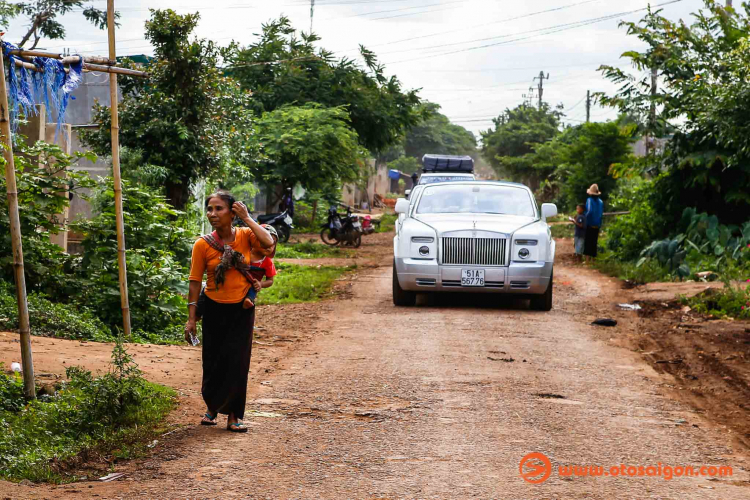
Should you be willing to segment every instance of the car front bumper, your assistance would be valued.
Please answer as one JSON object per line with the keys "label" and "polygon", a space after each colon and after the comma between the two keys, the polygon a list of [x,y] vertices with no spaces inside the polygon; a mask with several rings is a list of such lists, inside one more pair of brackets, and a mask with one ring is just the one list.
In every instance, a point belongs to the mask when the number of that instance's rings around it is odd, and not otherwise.
{"label": "car front bumper", "polygon": [[[553,269],[553,262],[529,263],[513,263],[509,266],[503,267],[488,267],[469,265],[440,265],[436,260],[406,259],[396,258],[396,269],[400,286],[403,290],[418,292],[458,292],[481,293],[496,293],[526,295],[534,295],[543,294],[547,289]],[[467,287],[461,286],[461,275],[463,269],[485,269],[485,287]]]}

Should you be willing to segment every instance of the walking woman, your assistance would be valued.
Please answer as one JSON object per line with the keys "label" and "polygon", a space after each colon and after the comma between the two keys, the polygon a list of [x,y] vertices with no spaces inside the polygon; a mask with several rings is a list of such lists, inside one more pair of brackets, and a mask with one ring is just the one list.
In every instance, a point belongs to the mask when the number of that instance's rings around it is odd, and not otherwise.
{"label": "walking woman", "polygon": [[[252,247],[269,248],[275,244],[272,236],[251,218],[245,205],[237,201],[228,192],[218,192],[205,199],[206,214],[214,232],[197,240],[193,248],[190,274],[189,299],[189,318],[185,327],[186,340],[195,333],[199,298],[204,273],[207,273],[207,284],[202,301],[203,341],[202,362],[203,370],[202,395],[208,409],[200,424],[215,425],[219,413],[228,415],[227,430],[234,432],[246,432],[247,428],[240,422],[244,415],[247,384],[251,353],[255,308],[243,309],[243,302],[251,285],[245,274]],[[249,227],[233,227],[232,222],[236,215]]]}
{"label": "walking woman", "polygon": [[597,256],[598,244],[598,239],[603,216],[603,202],[600,197],[601,195],[597,184],[592,184],[586,192],[589,196],[586,202],[586,230],[584,246],[584,254],[588,260]]}

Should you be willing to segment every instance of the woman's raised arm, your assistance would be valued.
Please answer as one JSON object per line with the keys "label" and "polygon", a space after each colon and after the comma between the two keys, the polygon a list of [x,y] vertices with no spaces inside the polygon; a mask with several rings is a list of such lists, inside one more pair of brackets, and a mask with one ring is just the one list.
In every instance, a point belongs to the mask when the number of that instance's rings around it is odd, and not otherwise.
{"label": "woman's raised arm", "polygon": [[248,210],[245,204],[241,202],[235,202],[232,209],[236,216],[240,218],[253,232],[263,248],[269,248],[273,246],[275,242],[270,233],[263,228],[249,216]]}

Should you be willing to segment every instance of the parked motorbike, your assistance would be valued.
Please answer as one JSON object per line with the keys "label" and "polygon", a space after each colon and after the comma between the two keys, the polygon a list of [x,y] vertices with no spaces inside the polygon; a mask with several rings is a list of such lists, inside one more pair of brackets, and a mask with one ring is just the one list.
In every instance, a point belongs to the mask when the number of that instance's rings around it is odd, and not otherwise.
{"label": "parked motorbike", "polygon": [[347,206],[347,211],[346,215],[339,214],[336,207],[332,206],[328,212],[328,219],[326,223],[322,225],[322,229],[320,235],[321,239],[325,244],[333,246],[340,245],[352,246],[356,248],[360,247],[363,232],[361,223],[356,215],[352,215],[351,208]]}
{"label": "parked motorbike", "polygon": [[373,222],[370,215],[366,215],[363,220],[362,223],[362,230],[364,234],[365,235],[369,235],[374,233],[375,232],[375,228],[373,224]]}
{"label": "parked motorbike", "polygon": [[268,224],[274,227],[278,233],[280,242],[285,243],[289,240],[293,226],[293,221],[291,216],[289,216],[286,210],[280,213],[275,213],[257,216],[257,221],[261,224]]}

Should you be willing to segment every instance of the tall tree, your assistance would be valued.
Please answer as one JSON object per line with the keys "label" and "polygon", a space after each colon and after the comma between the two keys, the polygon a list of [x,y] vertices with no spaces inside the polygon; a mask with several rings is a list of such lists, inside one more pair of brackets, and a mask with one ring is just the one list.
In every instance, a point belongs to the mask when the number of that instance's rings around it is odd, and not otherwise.
{"label": "tall tree", "polygon": [[622,55],[630,59],[636,69],[650,72],[656,70],[658,77],[658,89],[653,92],[650,79],[637,78],[616,67],[602,66],[604,76],[621,86],[614,96],[598,95],[601,101],[648,124],[647,133],[654,135],[669,135],[665,155],[652,155],[649,167],[663,170],[656,182],[656,189],[660,192],[658,210],[677,221],[685,207],[693,207],[719,216],[722,221],[743,222],[750,217],[750,137],[747,133],[750,114],[750,92],[746,83],[750,73],[750,9],[747,4],[728,10],[720,3],[704,0],[705,9],[693,14],[694,23],[674,22],[660,15],[660,11],[650,11],[639,23],[624,23],[629,35],[637,37],[647,46],[643,52],[631,51]]}
{"label": "tall tree", "polygon": [[550,108],[545,102],[541,108],[523,104],[514,109],[506,109],[499,117],[494,119],[494,129],[482,132],[482,155],[492,166],[500,176],[528,183],[535,189],[539,187],[541,180],[551,172],[541,172],[536,168],[529,155],[534,152],[534,145],[544,143],[554,138],[559,132],[561,112]]}
{"label": "tall tree", "polygon": [[418,124],[410,128],[406,134],[404,142],[404,150],[406,155],[420,159],[425,153],[459,155],[469,155],[475,158],[478,153],[476,139],[473,133],[458,125],[451,123],[447,117],[439,112],[440,106],[434,103],[426,102],[423,106],[423,115],[427,117]]}
{"label": "tall tree", "polygon": [[363,151],[358,142],[357,134],[349,125],[349,118],[345,107],[325,108],[315,103],[308,103],[303,106],[285,106],[263,114],[258,123],[258,137],[268,158],[266,162],[260,162],[253,171],[257,180],[272,186],[281,185],[290,187],[299,184],[309,191],[321,191],[356,179],[363,164]]}
{"label": "tall tree", "polygon": [[[92,6],[84,7],[85,0],[33,0],[25,2],[0,1],[0,25],[7,29],[12,19],[20,15],[26,17],[28,21],[27,31],[20,41],[18,46],[30,49],[36,48],[42,38],[53,39],[64,39],[66,30],[58,18],[77,9],[81,9],[84,17],[100,29],[105,29],[107,25],[107,19],[106,10],[98,9]],[[33,39],[32,45],[26,47],[27,43]],[[115,18],[120,18],[119,13],[115,13]]]}
{"label": "tall tree", "polygon": [[[220,177],[230,171],[241,176],[258,157],[258,143],[254,135],[250,94],[242,90],[237,82],[222,75],[217,67],[225,52],[212,42],[201,39],[189,40],[199,20],[199,14],[178,15],[173,10],[155,10],[146,25],[146,36],[154,46],[155,59],[148,66],[149,79],[142,81],[123,79],[123,100],[120,106],[120,141],[122,145],[138,152],[144,163],[165,172],[163,182],[169,202],[180,210],[188,202],[190,185],[201,177]],[[99,129],[83,134],[84,141],[101,154],[106,154],[110,146],[111,115],[108,106],[95,106],[95,122],[102,124]]]}
{"label": "tall tree", "polygon": [[286,16],[265,25],[259,41],[239,50],[228,72],[242,83],[243,87],[251,90],[261,111],[272,111],[288,104],[318,103],[326,107],[347,106],[352,125],[357,134],[361,145],[373,152],[380,152],[398,141],[410,127],[418,123],[421,117],[420,98],[415,90],[405,91],[396,76],[386,77],[384,67],[378,63],[374,54],[363,47],[359,49],[365,61],[364,69],[348,58],[335,59],[332,52],[315,48],[314,43],[320,40],[315,34],[298,34]]}

